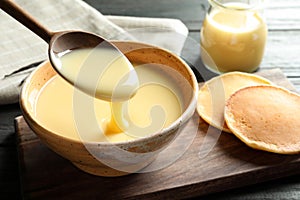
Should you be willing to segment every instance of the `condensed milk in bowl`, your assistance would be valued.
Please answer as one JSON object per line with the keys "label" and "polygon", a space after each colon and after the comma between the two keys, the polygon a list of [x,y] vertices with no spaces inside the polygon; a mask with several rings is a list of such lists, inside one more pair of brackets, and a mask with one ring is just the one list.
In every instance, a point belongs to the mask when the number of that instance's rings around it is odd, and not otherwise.
{"label": "condensed milk in bowl", "polygon": [[[78,168],[88,173],[100,176],[119,176],[137,172],[153,162],[160,152],[164,150],[176,137],[180,133],[180,129],[192,116],[196,108],[198,89],[198,85],[195,75],[186,63],[176,55],[166,50],[145,44],[134,42],[123,42],[119,41],[114,43],[133,65],[137,76],[133,76],[134,83],[138,83],[138,90],[128,99],[122,99],[122,101],[110,101],[98,99],[77,89],[59,76],[53,69],[49,61],[42,63],[26,80],[22,89],[20,102],[24,117],[29,126],[46,145],[55,152],[72,162]],[[112,79],[119,77],[116,69],[107,79]],[[138,82],[134,79],[138,77]],[[130,78],[125,80],[130,82]]]}
{"label": "condensed milk in bowl", "polygon": [[232,71],[253,72],[257,70],[263,58],[265,46],[267,38],[267,27],[263,15],[263,0],[209,0],[210,6],[202,26],[200,39],[201,47],[201,55],[204,65],[211,70],[218,73],[224,73]]}

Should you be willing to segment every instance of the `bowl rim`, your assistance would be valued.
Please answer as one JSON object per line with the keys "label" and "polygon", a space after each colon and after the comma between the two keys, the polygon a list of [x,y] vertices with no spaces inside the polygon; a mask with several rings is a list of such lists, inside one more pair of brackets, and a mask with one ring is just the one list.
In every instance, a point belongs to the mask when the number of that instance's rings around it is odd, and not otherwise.
{"label": "bowl rim", "polygon": [[[136,138],[132,140],[126,141],[111,142],[107,141],[103,142],[104,141],[84,141],[79,138],[78,140],[73,138],[68,137],[50,130],[43,125],[37,122],[36,118],[29,112],[25,100],[26,102],[25,96],[27,96],[26,93],[33,77],[36,75],[37,71],[44,67],[48,62],[51,66],[50,60],[45,60],[36,67],[25,80],[22,86],[19,99],[21,109],[24,118],[30,128],[34,130],[34,127],[29,123],[27,118],[37,126],[46,132],[59,138],[63,138],[63,140],[66,140],[74,144],[94,145],[111,146],[111,145],[120,146],[132,144],[132,145],[147,141],[152,140],[158,136],[168,133],[179,128],[181,124],[183,124],[189,120],[195,112],[197,104],[198,90],[198,83],[196,77],[194,73],[190,67],[181,57],[170,51],[161,47],[155,46],[140,42],[132,41],[112,41],[112,42],[133,44],[146,46],[148,48],[155,48],[163,51],[170,54],[180,62],[183,67],[187,70],[191,80],[193,90],[193,94],[189,103],[189,104],[182,114],[173,122],[169,126],[164,128],[157,132],[155,132],[145,137]],[[40,135],[34,131],[35,134],[39,136]]]}

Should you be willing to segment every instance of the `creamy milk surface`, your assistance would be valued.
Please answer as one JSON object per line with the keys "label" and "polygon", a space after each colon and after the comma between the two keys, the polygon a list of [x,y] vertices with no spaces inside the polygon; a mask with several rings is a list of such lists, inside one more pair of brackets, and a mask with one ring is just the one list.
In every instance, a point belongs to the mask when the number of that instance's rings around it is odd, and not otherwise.
{"label": "creamy milk surface", "polygon": [[213,10],[210,14],[208,14],[203,24],[201,32],[201,42],[202,58],[212,69],[215,63],[217,70],[221,72],[235,71],[236,70],[250,72],[254,71],[259,65],[262,59],[267,35],[267,28],[262,18],[258,12],[250,10],[229,10],[231,9],[243,9],[246,5],[239,3],[228,3],[224,5],[230,8],[228,9],[222,9],[222,8]]}
{"label": "creamy milk surface", "polygon": [[[57,75],[48,81],[41,90],[35,103],[35,115],[40,124],[57,133],[65,136],[69,138],[78,139],[83,138],[78,134],[84,134],[84,138],[89,141],[109,141],[113,142],[133,140],[137,137],[143,137],[163,128],[168,126],[181,116],[182,112],[181,93],[175,81],[165,73],[160,70],[160,66],[153,66],[142,65],[134,67],[139,81],[139,88],[131,99],[123,102],[112,102],[101,100],[85,94],[77,90],[88,98],[91,98],[94,103],[94,111],[98,125],[98,129],[92,128],[95,127],[85,120],[84,128],[84,133],[78,133],[76,123],[74,119],[74,92],[75,88]],[[159,124],[154,124],[157,129],[147,128],[155,122]],[[87,119],[94,116],[81,116]],[[83,110],[86,105],[80,105]],[[114,75],[110,78],[114,79]],[[82,114],[77,112],[76,114]]]}

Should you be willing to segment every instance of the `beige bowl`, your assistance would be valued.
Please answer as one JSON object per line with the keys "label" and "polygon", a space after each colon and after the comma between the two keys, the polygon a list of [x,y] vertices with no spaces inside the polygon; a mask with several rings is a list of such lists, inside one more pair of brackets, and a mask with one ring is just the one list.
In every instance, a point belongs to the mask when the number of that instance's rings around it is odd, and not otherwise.
{"label": "beige bowl", "polygon": [[[196,106],[198,90],[198,85],[195,77],[189,66],[178,57],[172,53],[162,49],[144,44],[133,42],[114,42],[117,47],[126,55],[131,62],[154,63],[163,64],[167,74],[170,73],[170,68],[180,73],[188,84],[188,88],[178,81],[178,86],[183,93],[183,112],[180,118],[179,118],[169,126],[156,133],[154,133],[146,137],[130,141],[114,143],[104,142],[84,142],[63,136],[63,133],[58,134],[39,124],[34,114],[34,105],[33,101],[37,98],[38,93],[48,80],[52,77],[57,74],[53,69],[48,61],[43,63],[26,79],[21,92],[20,103],[24,118],[30,127],[45,144],[56,153],[69,160],[80,169],[88,173],[101,176],[119,176],[136,172],[148,165],[156,158],[160,151],[168,145],[179,133],[178,129],[191,118],[195,110]],[[99,160],[98,156],[102,157]]]}

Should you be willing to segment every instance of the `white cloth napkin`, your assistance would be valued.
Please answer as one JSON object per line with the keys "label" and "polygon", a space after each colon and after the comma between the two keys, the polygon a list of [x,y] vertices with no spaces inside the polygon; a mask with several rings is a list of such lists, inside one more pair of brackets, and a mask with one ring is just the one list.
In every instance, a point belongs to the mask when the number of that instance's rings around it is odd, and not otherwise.
{"label": "white cloth napkin", "polygon": [[[188,30],[184,24],[178,19],[145,18],[139,17],[111,16],[105,16],[89,5],[81,0],[15,0],[15,2],[36,18],[39,21],[52,31],[67,30],[82,30],[92,32],[102,36],[107,39],[120,40],[134,40],[148,43],[162,47],[179,54],[186,38],[188,34]],[[22,82],[37,65],[37,63],[47,59],[47,51],[48,45],[41,39],[18,22],[1,10],[0,11],[0,105],[14,103],[18,102],[18,98]]]}

